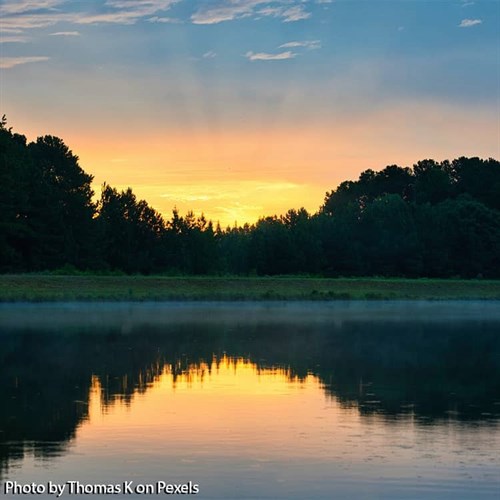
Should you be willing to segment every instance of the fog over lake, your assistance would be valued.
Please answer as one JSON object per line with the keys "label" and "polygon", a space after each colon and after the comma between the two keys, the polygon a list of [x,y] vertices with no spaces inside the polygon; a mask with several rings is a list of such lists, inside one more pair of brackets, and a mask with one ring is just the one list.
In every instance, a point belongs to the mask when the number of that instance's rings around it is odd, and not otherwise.
{"label": "fog over lake", "polygon": [[[197,498],[271,498],[498,498],[500,485],[500,302],[496,301],[355,301],[315,302],[66,303],[0,305],[0,472],[3,493],[6,482],[66,484],[65,498],[89,497],[76,491],[70,495],[68,481],[78,481],[83,485],[105,484],[122,487],[127,480],[134,486],[163,483],[198,485]],[[128,498],[145,496],[120,490],[113,498]],[[46,493],[37,498],[55,498]]]}

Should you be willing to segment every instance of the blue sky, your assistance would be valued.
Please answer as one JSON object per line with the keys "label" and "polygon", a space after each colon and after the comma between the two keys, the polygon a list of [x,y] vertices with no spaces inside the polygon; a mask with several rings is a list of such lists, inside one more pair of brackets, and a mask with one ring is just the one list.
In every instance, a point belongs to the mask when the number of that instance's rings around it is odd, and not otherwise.
{"label": "blue sky", "polygon": [[[463,154],[500,157],[500,0],[467,1],[229,0],[5,0],[0,1],[0,111],[7,114],[10,124],[32,138],[47,133],[61,136],[81,157],[84,168],[96,177],[96,183],[107,181],[122,188],[130,185],[154,206],[166,212],[174,205],[195,209],[222,220],[253,220],[258,216],[304,204],[313,211],[322,202],[322,194],[346,178],[355,178],[365,168],[381,169],[388,163],[410,164],[424,157],[442,159]],[[219,184],[226,193],[221,199]]]}

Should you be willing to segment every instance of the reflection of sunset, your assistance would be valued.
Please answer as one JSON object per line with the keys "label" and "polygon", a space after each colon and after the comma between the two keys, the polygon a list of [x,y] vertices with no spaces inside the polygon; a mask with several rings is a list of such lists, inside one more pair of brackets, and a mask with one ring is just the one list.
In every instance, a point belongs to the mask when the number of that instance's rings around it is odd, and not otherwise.
{"label": "reflection of sunset", "polygon": [[[225,357],[219,360],[192,365],[187,372],[174,376],[172,367],[167,365],[159,378],[142,394],[136,392],[129,405],[118,399],[108,405],[102,404],[100,381],[95,377],[90,394],[89,419],[78,431],[81,442],[90,446],[126,429],[140,429],[140,435],[129,434],[127,446],[134,448],[140,444],[142,448],[166,446],[170,449],[196,454],[216,450],[222,453],[244,455],[283,453],[282,446],[297,443],[292,454],[299,456],[322,453],[325,439],[332,440],[332,435],[345,434],[360,420],[357,410],[340,409],[339,405],[326,397],[322,385],[316,376],[309,375],[303,380],[293,377],[285,369],[259,369],[255,363],[242,359],[235,360]],[[329,453],[337,453],[338,449],[334,446]]]}
{"label": "reflection of sunset", "polygon": [[[107,370],[93,376],[88,399],[88,419],[79,421],[63,455],[53,457],[41,467],[34,452],[26,454],[20,468],[9,471],[9,478],[42,482],[49,478],[60,483],[76,479],[91,484],[128,481],[152,484],[159,480],[177,483],[191,481],[200,484],[203,498],[331,498],[330,492],[338,493],[339,498],[371,497],[371,491],[382,491],[380,497],[402,498],[402,491],[443,491],[443,484],[450,484],[457,492],[472,477],[475,482],[467,490],[493,491],[497,484],[499,436],[496,427],[457,420],[423,419],[409,411],[395,415],[372,405],[384,397],[379,388],[365,381],[341,387],[341,369],[330,371],[334,387],[325,387],[320,377],[312,374],[299,378],[288,364],[262,365],[245,358],[205,358],[187,354],[170,363],[146,362],[136,371]],[[372,409],[369,413],[362,409],[363,393]],[[137,337],[137,346],[146,339]],[[73,403],[85,404],[87,398]]]}
{"label": "reflection of sunset", "polygon": [[[378,462],[397,476],[398,467],[426,467],[430,448],[434,456],[450,461],[466,439],[476,444],[489,439],[486,429],[462,436],[459,428],[451,423],[448,433],[442,434],[439,425],[419,425],[411,413],[398,420],[389,420],[382,414],[361,415],[357,407],[347,407],[334,398],[326,396],[323,384],[314,374],[299,380],[284,368],[261,368],[249,360],[225,357],[193,364],[183,371],[178,364],[165,366],[159,377],[152,378],[149,372],[144,378],[153,380],[145,391],[135,391],[128,402],[119,397],[105,404],[99,379],[94,377],[89,400],[89,419],[77,430],[78,452],[89,455],[107,457],[108,449],[103,443],[113,442],[124,456],[140,460],[159,455],[171,457],[171,461],[202,465],[213,457],[247,460],[256,465],[277,460],[301,460],[359,464]],[[122,379],[123,389],[134,390]]]}
{"label": "reflection of sunset", "polygon": [[[135,392],[128,404],[121,397],[104,405],[100,381],[95,377],[90,394],[89,419],[78,431],[79,449],[93,454],[105,440],[119,441],[124,453],[147,455],[161,452],[195,462],[213,454],[223,457],[242,457],[259,462],[277,459],[286,455],[290,460],[298,458],[343,460],[347,459],[362,463],[373,460],[411,462],[425,457],[424,450],[431,446],[440,454],[448,455],[453,448],[458,434],[453,431],[447,439],[436,441],[433,427],[419,427],[410,415],[396,422],[389,421],[382,415],[361,416],[357,408],[347,408],[336,400],[325,396],[324,387],[316,376],[308,375],[304,380],[291,376],[287,370],[280,368],[260,368],[249,360],[225,358],[190,365],[189,369],[178,373],[179,366],[166,365],[161,373],[144,393]],[[390,454],[380,455],[379,448],[392,449]]]}

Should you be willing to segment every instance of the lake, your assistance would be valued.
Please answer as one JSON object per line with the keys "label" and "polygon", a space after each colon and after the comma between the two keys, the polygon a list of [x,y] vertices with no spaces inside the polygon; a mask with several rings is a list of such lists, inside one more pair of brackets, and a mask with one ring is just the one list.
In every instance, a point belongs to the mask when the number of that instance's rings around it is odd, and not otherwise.
{"label": "lake", "polygon": [[340,301],[320,302],[5,304],[0,305],[0,478],[2,493],[13,498],[29,498],[38,487],[38,498],[94,498],[136,498],[178,495],[209,499],[500,498],[500,302]]}

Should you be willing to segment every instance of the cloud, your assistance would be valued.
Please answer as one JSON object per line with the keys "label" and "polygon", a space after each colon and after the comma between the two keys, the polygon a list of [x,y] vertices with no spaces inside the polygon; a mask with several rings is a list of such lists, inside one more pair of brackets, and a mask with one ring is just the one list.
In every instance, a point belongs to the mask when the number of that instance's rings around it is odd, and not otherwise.
{"label": "cloud", "polygon": [[[131,25],[142,19],[157,23],[178,23],[180,20],[160,15],[182,0],[100,0],[98,10],[88,8],[87,2],[77,2],[73,3],[68,0],[4,0],[0,6],[0,16],[2,20],[2,31],[16,32],[31,29],[48,27],[62,22],[79,25],[104,24],[114,24]],[[191,21],[195,24],[212,24],[251,16],[255,18],[262,17],[276,17],[287,23],[309,18],[311,14],[305,10],[306,0],[211,0],[201,2],[191,17]],[[81,9],[77,11],[69,10],[71,8]]]}
{"label": "cloud", "polygon": [[268,16],[277,17],[281,15],[283,11],[283,7],[269,7],[269,6],[258,10],[256,14],[263,16]]}
{"label": "cloud", "polygon": [[481,24],[482,22],[482,20],[478,19],[463,19],[459,25],[457,26],[461,28],[466,28]]}
{"label": "cloud", "polygon": [[0,59],[0,69],[9,69],[14,67],[20,65],[36,62],[46,61],[49,60],[49,57],[41,56],[35,56],[31,57],[4,57]]}
{"label": "cloud", "polygon": [[4,15],[25,13],[26,12],[34,12],[42,10],[48,10],[53,9],[64,3],[65,0],[4,0],[0,8],[0,14]]}
{"label": "cloud", "polygon": [[18,34],[22,33],[22,29],[7,28],[2,25],[0,28],[0,34],[4,33],[13,34]]}
{"label": "cloud", "polygon": [[162,200],[159,205],[165,205],[164,200],[169,208],[174,204],[181,209],[192,210],[196,213],[210,212],[212,220],[219,220],[222,225],[229,225],[237,220],[244,221],[257,220],[264,210],[263,201],[270,198],[280,203],[283,197],[289,197],[291,193],[298,192],[305,186],[297,183],[267,179],[250,180],[246,179],[230,179],[214,183],[171,185],[167,191],[162,190],[158,196]]}
{"label": "cloud", "polygon": [[20,36],[0,36],[0,43],[24,43],[28,42],[28,38]]}
{"label": "cloud", "polygon": [[70,22],[73,20],[73,16],[72,16],[58,12],[57,13],[35,14],[23,14],[11,16],[2,16],[2,20],[1,22],[3,31],[15,32],[20,33],[25,30],[37,28],[43,28],[57,24],[59,22],[66,21]]}
{"label": "cloud", "polygon": [[136,23],[136,22],[141,16],[134,11],[120,11],[116,12],[106,13],[101,14],[89,15],[82,16],[74,19],[74,23],[83,25],[90,24],[101,24],[105,23],[110,24],[116,24],[131,25]]}
{"label": "cloud", "polygon": [[179,19],[168,17],[161,17],[155,16],[148,19],[148,21],[152,23],[176,24],[180,24],[183,22]]}
{"label": "cloud", "polygon": [[312,15],[310,13],[305,11],[303,5],[299,5],[294,7],[289,8],[283,11],[281,17],[283,17],[283,22],[294,22],[306,19]]}
{"label": "cloud", "polygon": [[[250,61],[263,60],[261,61],[283,60],[295,58],[299,53],[289,50],[276,53],[264,53],[266,52],[255,53],[251,51],[247,52],[245,55]],[[311,50],[322,48],[319,40],[309,40],[307,41],[291,41],[278,46],[278,49],[291,49],[295,48],[298,49],[303,48]]]}
{"label": "cloud", "polygon": [[206,59],[211,59],[216,57],[217,56],[216,52],[212,51],[207,51],[209,52],[204,53],[202,57]]}
{"label": "cloud", "polygon": [[[95,24],[104,23],[123,24],[127,25],[134,24],[141,18],[152,16],[160,11],[166,11],[181,0],[107,0],[104,5],[113,9],[112,11],[93,15],[85,15],[77,17],[74,22],[78,24]],[[160,19],[167,19],[156,17],[156,23]]]}
{"label": "cloud", "polygon": [[148,11],[154,11],[167,10],[174,4],[181,0],[106,0],[105,5],[118,9],[126,9],[132,11],[140,12],[145,10]]}
{"label": "cloud", "polygon": [[63,4],[67,0],[4,0],[0,6],[1,30],[7,32],[16,33],[22,33],[22,30],[47,27],[55,24],[60,21],[71,21],[71,16],[56,9]]}
{"label": "cloud", "polygon": [[202,185],[204,186],[196,185],[192,185],[188,186],[183,186],[173,187],[167,192],[161,194],[160,197],[176,201],[186,202],[201,201],[218,200],[237,199],[239,195],[238,194],[221,190],[219,186]]}
{"label": "cloud", "polygon": [[77,31],[60,31],[62,32],[58,32],[50,33],[50,36],[80,36],[80,33]]}
{"label": "cloud", "polygon": [[312,50],[321,48],[321,42],[318,40],[313,40],[309,41],[293,41],[285,43],[279,46],[278,48],[292,48],[301,47],[306,48]]}
{"label": "cloud", "polygon": [[214,24],[239,18],[246,17],[252,14],[255,7],[264,3],[264,0],[226,0],[214,5],[214,2],[208,2],[191,16],[191,19],[194,24]]}
{"label": "cloud", "polygon": [[261,61],[281,60],[285,60],[294,58],[297,54],[291,51],[287,51],[275,54],[265,53],[255,53],[249,50],[245,55],[250,61],[263,60]]}
{"label": "cloud", "polygon": [[293,22],[309,18],[311,14],[305,11],[302,0],[274,0],[273,6],[269,6],[269,0],[221,0],[218,2],[208,2],[191,16],[191,19],[194,24],[216,24],[224,21],[228,21],[253,16],[270,16],[280,18],[285,22]]}
{"label": "cloud", "polygon": [[[134,24],[141,18],[153,16],[159,12],[166,11],[181,0],[106,0],[102,6],[101,11],[92,14],[87,11],[69,12],[56,8],[64,4],[69,5],[68,0],[37,0],[33,1],[23,0],[7,0],[0,7],[0,15],[2,19],[2,30],[7,31],[42,28],[54,25],[60,22],[65,22],[75,24],[91,24],[108,23],[129,25]],[[165,22],[168,18],[156,16],[153,20],[157,22]]]}

